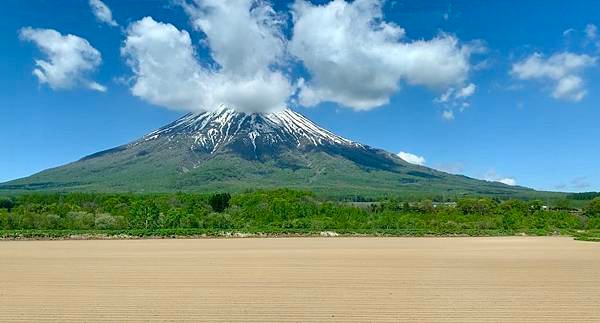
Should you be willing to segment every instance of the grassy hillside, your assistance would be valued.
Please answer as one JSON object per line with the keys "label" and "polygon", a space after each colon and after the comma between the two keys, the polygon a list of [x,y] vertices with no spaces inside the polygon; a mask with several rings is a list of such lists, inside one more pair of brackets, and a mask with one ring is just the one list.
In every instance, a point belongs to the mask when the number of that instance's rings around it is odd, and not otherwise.
{"label": "grassy hillside", "polygon": [[320,128],[305,118],[291,111],[266,116],[261,114],[249,115],[226,109],[199,115],[188,115],[132,143],[93,154],[73,163],[0,185],[0,193],[53,192],[122,192],[149,193],[174,192],[211,192],[218,191],[241,192],[248,190],[288,188],[313,191],[321,196],[359,200],[398,197],[415,200],[433,198],[440,201],[455,200],[465,195],[494,197],[503,200],[511,198],[548,200],[563,198],[564,194],[543,192],[444,173],[428,168],[407,163],[394,154],[349,141]]}
{"label": "grassy hillside", "polygon": [[514,198],[531,199],[535,198],[550,199],[561,198],[563,194],[539,192],[521,187],[513,187],[499,183],[493,183],[445,173],[413,165],[400,165],[388,170],[362,166],[342,157],[320,152],[297,154],[283,154],[276,160],[259,161],[246,159],[230,154],[219,154],[208,159],[192,162],[186,159],[186,155],[169,155],[168,151],[146,155],[132,151],[126,154],[114,154],[87,159],[61,167],[48,170],[32,176],[0,185],[0,192],[11,193],[38,191],[79,192],[211,192],[221,190],[236,192],[260,188],[268,189],[285,188],[310,190],[326,196],[342,198],[347,197],[378,198],[386,196],[402,196],[415,199],[427,197],[444,200],[457,198],[466,195],[489,196],[503,199]]}

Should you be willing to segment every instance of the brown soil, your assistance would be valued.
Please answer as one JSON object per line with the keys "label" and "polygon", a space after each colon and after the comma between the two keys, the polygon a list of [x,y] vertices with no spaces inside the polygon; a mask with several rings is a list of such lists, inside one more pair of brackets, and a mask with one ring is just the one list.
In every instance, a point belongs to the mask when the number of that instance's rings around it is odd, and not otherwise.
{"label": "brown soil", "polygon": [[0,241],[0,321],[54,322],[83,321],[368,321],[473,322],[521,321],[540,322],[600,322],[600,244],[576,241],[562,237],[503,237],[499,238],[317,238],[180,240]]}

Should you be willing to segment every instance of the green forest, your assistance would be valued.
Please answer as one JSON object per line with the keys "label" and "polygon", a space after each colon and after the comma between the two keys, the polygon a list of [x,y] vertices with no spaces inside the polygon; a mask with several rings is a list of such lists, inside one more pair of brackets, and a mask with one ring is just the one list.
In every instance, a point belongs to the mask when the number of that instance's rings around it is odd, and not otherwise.
{"label": "green forest", "polygon": [[227,193],[203,194],[187,193],[145,194],[55,193],[39,193],[0,198],[0,237],[6,238],[31,237],[58,237],[81,233],[100,233],[108,235],[164,236],[220,235],[239,233],[272,235],[287,234],[311,235],[330,230],[339,234],[390,235],[453,235],[570,234],[600,230],[600,196],[586,202],[584,209],[572,209],[568,200],[560,201],[550,208],[538,200],[527,201],[469,197],[452,202],[440,203],[429,200],[409,202],[398,199],[388,199],[372,202],[354,202],[325,200],[311,192],[288,190],[272,190],[240,193],[231,195]]}

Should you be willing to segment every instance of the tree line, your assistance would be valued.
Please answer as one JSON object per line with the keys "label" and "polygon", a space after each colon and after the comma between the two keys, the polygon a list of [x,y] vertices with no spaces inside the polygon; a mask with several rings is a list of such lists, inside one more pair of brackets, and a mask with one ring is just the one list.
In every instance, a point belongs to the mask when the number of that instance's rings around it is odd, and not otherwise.
{"label": "tree line", "polygon": [[580,193],[572,193],[567,195],[567,198],[573,200],[592,200],[600,197],[600,192],[584,192]]}
{"label": "tree line", "polygon": [[600,196],[589,202],[583,212],[574,212],[566,208],[547,209],[540,201],[507,200],[503,201],[488,198],[468,197],[460,199],[454,203],[436,204],[429,200],[411,203],[397,199],[388,199],[377,202],[366,202],[366,207],[346,202],[325,200],[310,192],[286,190],[248,192],[231,195],[227,193],[206,194],[186,193],[158,194],[105,194],[97,193],[29,194],[10,197],[0,197],[0,230],[128,230],[193,229],[211,232],[224,232],[305,233],[334,230],[341,233],[390,234],[404,234],[408,232],[437,233],[441,234],[491,232],[506,234],[521,232],[544,234],[569,230],[600,229]]}

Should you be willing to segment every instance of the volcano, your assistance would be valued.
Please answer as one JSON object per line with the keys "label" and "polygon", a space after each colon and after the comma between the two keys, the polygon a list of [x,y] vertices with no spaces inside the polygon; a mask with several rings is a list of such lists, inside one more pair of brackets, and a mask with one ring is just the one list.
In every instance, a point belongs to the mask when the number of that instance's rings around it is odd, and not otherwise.
{"label": "volcano", "polygon": [[29,177],[1,184],[0,191],[37,191],[146,192],[202,191],[235,191],[280,188],[304,189],[339,196],[375,196],[404,194],[452,197],[467,194],[503,196],[522,196],[535,191],[521,187],[515,187],[495,182],[482,181],[458,175],[449,174],[429,168],[408,163],[394,154],[349,140],[320,127],[300,114],[289,109],[271,113],[245,113],[222,107],[214,111],[197,114],[189,114],[131,143],[87,156],[73,163],[40,172]]}

